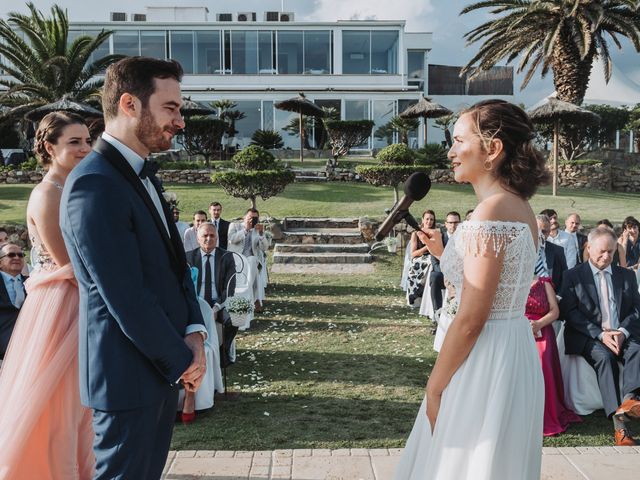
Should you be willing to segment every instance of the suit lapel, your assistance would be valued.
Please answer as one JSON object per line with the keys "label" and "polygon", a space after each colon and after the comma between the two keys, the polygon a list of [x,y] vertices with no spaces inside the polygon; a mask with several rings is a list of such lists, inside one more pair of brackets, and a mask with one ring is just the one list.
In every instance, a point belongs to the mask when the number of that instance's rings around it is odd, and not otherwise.
{"label": "suit lapel", "polygon": [[225,286],[221,284],[222,280],[221,275],[222,256],[222,252],[220,248],[215,248],[215,259],[214,263],[216,288],[219,300],[221,298],[225,290]]}
{"label": "suit lapel", "polygon": [[599,297],[597,289],[591,269],[588,262],[584,262],[579,268],[582,268],[581,274],[583,278],[583,283],[585,287],[587,293],[594,303],[598,311],[600,312],[600,304]]}
{"label": "suit lapel", "polygon": [[[104,156],[135,190],[145,204],[158,230],[168,252],[176,273],[180,278],[181,270],[179,260],[174,245],[148,192],[131,166],[117,149],[100,137],[92,149]],[[171,225],[177,236],[177,231],[174,224],[168,222],[169,227],[171,232]],[[161,203],[163,202],[162,195],[159,195]]]}

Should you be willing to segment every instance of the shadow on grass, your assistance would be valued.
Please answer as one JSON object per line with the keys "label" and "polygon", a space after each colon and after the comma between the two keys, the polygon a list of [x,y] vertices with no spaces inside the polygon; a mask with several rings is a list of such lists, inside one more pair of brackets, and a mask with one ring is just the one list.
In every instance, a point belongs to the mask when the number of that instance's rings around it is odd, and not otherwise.
{"label": "shadow on grass", "polygon": [[278,295],[286,293],[288,297],[319,296],[334,296],[345,297],[349,295],[359,297],[372,296],[376,297],[381,295],[381,289],[385,289],[384,294],[390,296],[395,297],[402,296],[403,292],[400,288],[375,286],[339,285],[329,285],[314,283],[281,283],[279,282],[269,287],[269,294],[270,298],[267,299],[270,305],[276,303],[269,300]]}
{"label": "shadow on grass", "polygon": [[332,321],[342,321],[346,319],[365,320],[384,320],[389,322],[415,320],[419,318],[417,309],[412,310],[403,305],[392,305],[386,308],[379,305],[365,305],[359,304],[355,305],[347,300],[343,302],[295,301],[272,301],[264,314],[265,321],[269,319],[269,315],[290,315],[298,317],[297,321],[306,321],[306,319]]}

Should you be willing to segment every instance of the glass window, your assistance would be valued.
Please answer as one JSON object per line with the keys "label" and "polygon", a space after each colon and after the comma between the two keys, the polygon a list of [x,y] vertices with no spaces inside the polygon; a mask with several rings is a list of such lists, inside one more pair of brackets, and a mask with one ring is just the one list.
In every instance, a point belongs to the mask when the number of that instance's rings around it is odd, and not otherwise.
{"label": "glass window", "polygon": [[258,52],[257,45],[257,31],[244,31],[236,30],[231,32],[232,36],[232,73],[237,74],[257,74],[257,69]]}
{"label": "glass window", "polygon": [[236,135],[236,142],[240,144],[243,147],[248,145],[251,141],[251,137],[255,131],[261,128],[261,100],[256,100],[254,101],[236,101],[237,105],[235,109],[242,112],[246,115],[243,119],[236,121],[235,127],[238,132]]}
{"label": "glass window", "polygon": [[398,31],[371,31],[371,74],[396,74],[398,71]]}
{"label": "glass window", "polygon": [[[110,37],[107,37],[104,41],[91,55],[89,59],[89,63],[93,63],[102,58],[110,54]],[[83,34],[95,37],[101,32],[95,31],[87,30],[89,31],[83,31]]]}
{"label": "glass window", "polygon": [[424,70],[424,51],[420,50],[421,51],[408,51],[408,79],[423,79],[425,71]]}
{"label": "glass window", "polygon": [[275,32],[269,31],[259,31],[258,34],[258,72],[261,74],[274,74],[278,72],[274,68],[275,61],[274,57],[275,51]]}
{"label": "glass window", "polygon": [[113,43],[114,53],[129,56],[136,56],[140,55],[139,36],[139,31],[116,31],[113,35]]}
{"label": "glass window", "polygon": [[185,74],[194,74],[194,31],[171,31],[171,58],[179,62],[181,65]]}
{"label": "glass window", "polygon": [[288,125],[292,119],[297,119],[299,114],[278,109],[275,109],[275,122],[274,129],[280,133],[283,139],[284,147],[295,149],[299,149],[300,143],[299,136],[292,134],[282,130]]}
{"label": "glass window", "polygon": [[[372,102],[373,106],[373,119],[375,123],[373,131],[374,133],[379,128],[391,121],[394,115],[395,107],[395,100],[377,100]],[[382,148],[393,142],[393,138],[384,138],[380,139],[373,136],[373,148]]]}
{"label": "glass window", "polygon": [[342,31],[343,45],[343,74],[370,74],[370,31]]}
{"label": "glass window", "polygon": [[220,66],[220,31],[196,31],[196,73],[201,74],[210,74],[221,73]]}
{"label": "glass window", "polygon": [[[408,139],[408,143],[410,148],[418,148],[418,129],[414,129],[409,132]],[[414,100],[398,99],[398,112],[401,113],[409,107],[417,103],[418,101]]]}
{"label": "glass window", "polygon": [[[345,120],[364,120],[369,119],[369,104],[368,100],[345,100]],[[368,141],[363,142],[365,143],[355,146],[355,148],[368,148]]]}
{"label": "glass window", "polygon": [[140,45],[141,55],[155,58],[166,59],[166,40],[164,31],[140,31]]}
{"label": "glass window", "polygon": [[303,35],[302,31],[278,31],[278,73],[283,74],[299,74],[303,73]]}
{"label": "glass window", "polygon": [[304,31],[304,62],[305,68],[304,72],[310,74],[331,74],[331,31]]}
{"label": "glass window", "polygon": [[274,110],[273,101],[268,101],[266,100],[262,102],[262,110],[263,130],[274,130]]}

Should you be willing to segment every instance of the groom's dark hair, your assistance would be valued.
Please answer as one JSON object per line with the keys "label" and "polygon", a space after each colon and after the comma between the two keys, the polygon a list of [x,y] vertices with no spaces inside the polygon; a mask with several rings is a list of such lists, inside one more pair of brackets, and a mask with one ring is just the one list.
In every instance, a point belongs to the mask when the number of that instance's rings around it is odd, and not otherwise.
{"label": "groom's dark hair", "polygon": [[180,64],[174,60],[162,60],[148,57],[134,56],[125,58],[109,66],[106,71],[102,99],[104,117],[107,121],[117,116],[119,100],[123,94],[128,93],[138,98],[145,108],[148,104],[148,100],[155,90],[155,78],[161,79],[172,78],[180,82],[183,75],[183,70]]}

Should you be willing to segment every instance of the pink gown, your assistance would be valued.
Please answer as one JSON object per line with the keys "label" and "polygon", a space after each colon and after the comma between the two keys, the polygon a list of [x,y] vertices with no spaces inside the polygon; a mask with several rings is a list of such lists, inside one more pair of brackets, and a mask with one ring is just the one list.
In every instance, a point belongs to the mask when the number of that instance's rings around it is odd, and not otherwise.
{"label": "pink gown", "polygon": [[78,291],[71,264],[58,268],[49,257],[38,265],[26,283],[27,295],[15,326],[0,374],[0,480],[63,480],[90,479],[93,475],[95,459],[92,449],[93,437],[91,411],[80,404],[78,372]]}
{"label": "pink gown", "polygon": [[[535,338],[541,361],[544,379],[545,391],[545,401],[543,435],[548,436],[558,435],[566,430],[571,423],[582,422],[581,418],[565,405],[563,383],[559,357],[554,330],[551,324],[542,328],[540,336]],[[532,286],[527,299],[525,315],[530,320],[537,320],[543,317],[549,310],[549,305],[545,288],[545,283],[551,283],[550,278],[540,277]]]}

